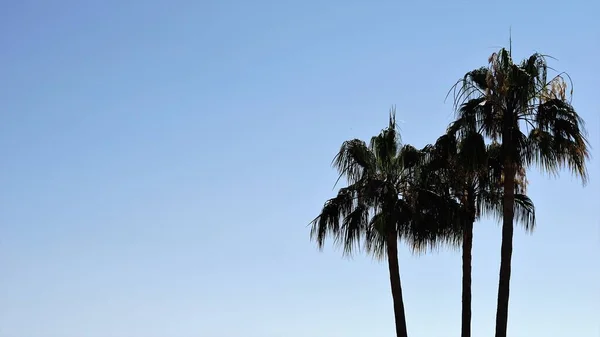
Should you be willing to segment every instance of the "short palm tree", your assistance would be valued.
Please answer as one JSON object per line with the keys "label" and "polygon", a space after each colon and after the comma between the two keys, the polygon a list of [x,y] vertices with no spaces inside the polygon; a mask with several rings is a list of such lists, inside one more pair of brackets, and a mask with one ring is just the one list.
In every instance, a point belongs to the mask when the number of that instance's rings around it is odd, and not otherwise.
{"label": "short palm tree", "polygon": [[364,248],[368,252],[378,258],[387,258],[395,318],[396,337],[407,337],[407,330],[398,261],[398,241],[402,239],[410,243],[414,249],[421,249],[434,244],[445,237],[442,233],[437,233],[438,226],[432,222],[436,219],[448,218],[449,207],[416,207],[421,199],[427,198],[429,205],[441,205],[442,201],[434,195],[425,193],[411,193],[412,183],[423,154],[412,146],[406,145],[402,146],[396,126],[394,113],[392,110],[388,127],[377,136],[372,138],[369,145],[357,139],[344,142],[334,160],[334,164],[341,176],[347,178],[348,186],[341,188],[336,196],[326,202],[319,216],[312,221],[311,237],[321,249],[327,236],[332,236],[335,242],[343,247],[345,254],[350,254],[356,249]]}
{"label": "short palm tree", "polygon": [[[487,214],[500,217],[502,210],[500,206],[502,202],[501,166],[498,157],[499,147],[497,143],[486,145],[482,135],[475,132],[467,132],[462,139],[457,139],[455,134],[448,133],[438,138],[434,145],[427,146],[424,150],[428,155],[428,159],[423,167],[429,178],[434,180],[433,188],[449,190],[459,204],[461,212],[458,224],[451,224],[449,230],[459,231],[455,235],[459,236],[462,246],[462,298],[461,337],[471,337],[471,284],[473,233],[474,222]],[[521,224],[529,231],[533,230],[535,223],[535,212],[533,202],[524,194],[526,182],[523,176],[519,175],[515,193],[515,211]]]}
{"label": "short palm tree", "polygon": [[511,267],[515,194],[517,173],[526,169],[532,164],[537,164],[544,170],[555,175],[565,166],[582,179],[584,185],[587,179],[586,161],[589,157],[588,143],[583,121],[571,105],[566,93],[568,76],[562,73],[552,78],[548,78],[548,66],[544,55],[536,53],[518,64],[514,64],[510,50],[502,49],[490,57],[488,66],[468,72],[456,87],[455,103],[457,107],[457,118],[451,127],[452,132],[465,135],[474,124],[476,131],[501,144],[498,151],[502,170],[503,197],[502,208],[502,238],[495,337],[506,337],[507,329]]}

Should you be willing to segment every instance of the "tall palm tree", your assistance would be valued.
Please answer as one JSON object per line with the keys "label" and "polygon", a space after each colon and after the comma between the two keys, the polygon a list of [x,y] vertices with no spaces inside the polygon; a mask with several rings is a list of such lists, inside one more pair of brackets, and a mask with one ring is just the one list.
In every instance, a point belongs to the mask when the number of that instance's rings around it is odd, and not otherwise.
{"label": "tall palm tree", "polygon": [[[487,214],[497,216],[501,215],[502,210],[499,206],[502,200],[501,167],[498,156],[499,152],[499,147],[497,143],[486,145],[482,135],[475,132],[469,132],[461,139],[457,139],[455,134],[448,133],[438,138],[435,144],[427,146],[424,150],[428,155],[428,160],[423,166],[427,176],[435,178],[434,188],[450,190],[460,207],[461,215],[459,223],[452,225],[454,229],[459,228],[462,233],[461,241],[462,247],[462,298],[461,337],[471,337],[471,285],[473,230],[475,221]],[[531,231],[535,224],[535,211],[533,203],[524,193],[526,182],[523,176],[519,175],[515,193],[515,211],[526,230]]]}
{"label": "tall palm tree", "polygon": [[455,104],[457,108],[457,119],[450,128],[455,132],[461,133],[468,132],[470,125],[475,125],[478,132],[501,144],[499,151],[502,167],[503,198],[502,207],[502,238],[495,337],[506,337],[507,329],[511,267],[516,176],[518,172],[526,169],[533,164],[538,164],[543,170],[556,175],[564,166],[581,179],[584,186],[587,181],[586,161],[589,157],[588,143],[583,121],[572,106],[566,94],[568,75],[561,73],[548,79],[548,66],[544,55],[536,53],[518,64],[513,63],[511,51],[503,48],[488,59],[488,66],[468,72],[456,87]]}
{"label": "tall palm tree", "polygon": [[396,128],[395,116],[393,110],[390,115],[389,126],[378,135],[372,138],[368,146],[364,141],[355,139],[344,142],[333,163],[342,177],[347,178],[348,186],[341,188],[336,196],[326,202],[319,216],[312,221],[311,237],[321,249],[328,235],[333,236],[334,242],[342,246],[345,254],[350,254],[356,249],[363,248],[369,253],[378,258],[387,258],[395,319],[396,337],[407,337],[407,330],[398,259],[398,240],[403,239],[409,242],[414,249],[422,249],[427,246],[435,244],[438,239],[442,240],[445,236],[434,232],[440,227],[433,224],[433,220],[447,217],[451,208],[434,207],[418,208],[419,199],[427,198],[430,205],[443,204],[436,197],[425,193],[413,194],[411,190],[412,183],[423,154],[412,146],[400,144],[400,136]]}

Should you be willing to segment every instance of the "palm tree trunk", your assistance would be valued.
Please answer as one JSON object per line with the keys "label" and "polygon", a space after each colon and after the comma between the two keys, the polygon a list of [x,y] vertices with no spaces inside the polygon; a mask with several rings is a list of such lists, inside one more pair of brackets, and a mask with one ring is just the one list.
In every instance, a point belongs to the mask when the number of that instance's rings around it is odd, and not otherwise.
{"label": "palm tree trunk", "polygon": [[395,232],[389,235],[387,239],[387,252],[391,289],[393,301],[395,319],[396,337],[407,337],[407,330],[402,292],[399,269],[398,254],[398,238]]}
{"label": "palm tree trunk", "polygon": [[513,228],[514,210],[515,170],[513,165],[508,159],[504,164],[505,172],[503,191],[504,192],[503,203],[503,220],[502,233],[501,256],[497,305],[496,324],[496,328],[495,337],[507,337],[508,312],[511,270],[511,264],[513,245]]}
{"label": "palm tree trunk", "polygon": [[473,221],[469,221],[466,225],[463,235],[462,254],[462,318],[461,337],[471,337],[471,302],[472,298],[471,291],[472,277],[471,279],[472,261],[473,228]]}

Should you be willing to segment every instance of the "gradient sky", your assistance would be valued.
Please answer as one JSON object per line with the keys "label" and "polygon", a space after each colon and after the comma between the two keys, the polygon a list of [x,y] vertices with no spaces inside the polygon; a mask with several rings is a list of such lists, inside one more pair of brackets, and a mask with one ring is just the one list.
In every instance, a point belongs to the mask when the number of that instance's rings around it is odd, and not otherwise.
{"label": "gradient sky", "polygon": [[[396,103],[404,141],[420,147],[435,140],[452,118],[452,104],[443,100],[450,86],[467,71],[485,64],[490,53],[507,44],[511,26],[514,57],[520,60],[537,50],[556,57],[551,66],[569,72],[575,84],[574,105],[586,120],[595,159],[599,157],[598,56],[600,52],[599,2],[589,1],[466,2],[462,1],[295,1],[141,1],[22,1],[0,4],[0,157],[0,336],[13,337],[353,337],[394,335],[392,307],[386,264],[361,255],[347,260],[333,247],[319,253],[309,239],[308,222],[316,216],[323,202],[334,194],[335,174],[329,163],[344,139],[370,137],[386,126],[389,107]],[[559,180],[530,171],[530,195],[537,205],[538,227],[534,235],[515,231],[509,327],[510,337],[598,337],[600,330],[598,195],[600,177],[597,159],[589,163],[591,183],[585,188],[565,172]],[[444,250],[425,256],[413,256],[403,248],[400,263],[410,337],[458,336],[460,328],[460,252]],[[492,220],[476,224],[473,264],[473,336],[492,336],[494,329],[501,228]]]}

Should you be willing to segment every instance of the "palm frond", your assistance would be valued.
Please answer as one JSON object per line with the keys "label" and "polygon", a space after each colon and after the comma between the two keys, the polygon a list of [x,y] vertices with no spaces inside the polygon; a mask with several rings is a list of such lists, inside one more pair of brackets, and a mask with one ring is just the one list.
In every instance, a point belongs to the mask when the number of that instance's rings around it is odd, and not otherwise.
{"label": "palm frond", "polygon": [[487,150],[484,137],[480,133],[474,132],[466,133],[461,141],[460,141],[457,155],[457,159],[460,163],[462,169],[471,172],[475,172],[487,166]]}
{"label": "palm frond", "polygon": [[532,200],[524,194],[515,193],[515,210],[514,208],[515,215],[515,220],[524,227],[527,232],[531,232],[534,230],[536,222],[535,211],[535,207]]}
{"label": "palm frond", "polygon": [[588,176],[586,162],[590,157],[588,140],[583,119],[578,115],[570,104],[560,99],[551,99],[538,106],[536,117],[536,128],[531,130],[528,139],[534,153],[530,161],[536,162],[545,170],[552,174],[557,174],[560,169],[565,167],[581,179],[583,184],[587,184]]}
{"label": "palm frond", "polygon": [[376,212],[372,217],[368,225],[365,229],[365,249],[367,253],[371,254],[374,258],[379,260],[385,258],[387,253],[386,246],[386,231],[391,221],[388,214],[380,212]]}
{"label": "palm frond", "polygon": [[316,241],[319,248],[323,248],[326,237],[330,235],[337,239],[341,232],[341,221],[347,214],[351,213],[355,205],[355,196],[352,188],[342,188],[339,191],[337,196],[325,202],[320,214],[310,223],[311,227],[310,237]]}
{"label": "palm frond", "polygon": [[338,153],[334,158],[332,164],[338,171],[339,175],[338,182],[341,177],[346,177],[349,183],[353,183],[361,179],[364,175],[373,174],[376,170],[376,164],[374,155],[369,149],[364,141],[357,139],[353,139],[343,143]]}
{"label": "palm frond", "polygon": [[407,238],[413,253],[421,253],[444,246],[457,246],[462,240],[462,231],[464,227],[463,221],[466,221],[466,215],[461,207],[450,194],[442,194],[430,189],[415,189],[411,198],[417,199],[414,205],[419,205],[412,209],[409,227],[403,232],[403,236]]}
{"label": "palm frond", "polygon": [[344,216],[340,233],[341,235],[337,236],[337,243],[343,246],[344,255],[351,256],[355,250],[360,249],[362,236],[363,236],[365,227],[369,222],[369,210],[367,206],[361,203],[358,203],[351,212]]}

